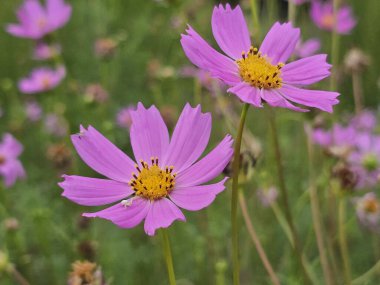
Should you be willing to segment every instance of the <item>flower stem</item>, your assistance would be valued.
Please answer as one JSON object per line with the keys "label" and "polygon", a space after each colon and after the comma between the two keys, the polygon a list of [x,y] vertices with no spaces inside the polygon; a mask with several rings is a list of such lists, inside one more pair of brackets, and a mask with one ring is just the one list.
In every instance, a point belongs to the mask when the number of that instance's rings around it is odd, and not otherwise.
{"label": "flower stem", "polygon": [[337,12],[339,8],[339,0],[333,0],[333,19],[334,25],[332,33],[331,48],[332,73],[330,79],[330,90],[335,91],[337,87],[337,71],[339,60],[339,45],[340,40],[339,36],[336,30],[337,20]]}
{"label": "flower stem", "polygon": [[355,111],[356,115],[359,115],[361,112],[363,108],[363,102],[362,98],[363,98],[361,86],[361,77],[359,72],[353,71],[352,74],[353,96],[354,94]]}
{"label": "flower stem", "polygon": [[362,275],[352,281],[352,284],[355,285],[369,284],[368,280],[369,281],[372,278],[374,274],[380,272],[380,259],[375,265]]}
{"label": "flower stem", "polygon": [[314,229],[316,237],[318,249],[324,277],[325,283],[327,285],[333,284],[332,277],[330,269],[326,252],[326,248],[324,243],[323,234],[324,231],[322,226],[321,217],[320,207],[318,199],[317,191],[315,183],[314,162],[314,152],[313,145],[311,139],[311,129],[309,125],[309,128],[307,134],[307,143],[309,159],[309,173],[310,187],[309,191],[311,204],[312,217]]}
{"label": "flower stem", "polygon": [[168,233],[166,228],[161,228],[160,231],[162,239],[162,245],[164,256],[166,263],[169,281],[169,285],[176,285],[176,282],[174,270],[172,257],[171,250]]}
{"label": "flower stem", "polygon": [[249,104],[245,103],[243,106],[240,119],[237,135],[235,141],[234,150],[232,184],[231,214],[232,243],[232,251],[233,273],[233,285],[240,285],[239,270],[239,257],[238,234],[237,207],[238,199],[238,188],[239,184],[238,179],[239,179],[240,161],[240,152],[244,127]]}
{"label": "flower stem", "polygon": [[302,272],[305,283],[303,284],[312,284],[312,282],[303,263],[302,252],[298,236],[293,220],[292,214],[290,209],[288,195],[285,182],[284,170],[283,166],[281,150],[280,149],[275,118],[275,110],[269,107],[268,110],[269,119],[270,127],[272,131],[273,141],[277,167],[279,187],[281,191],[281,196],[286,219],[289,226],[293,241],[294,241],[294,252]]}
{"label": "flower stem", "polygon": [[239,194],[239,204],[242,211],[243,217],[249,234],[255,246],[261,260],[265,268],[266,269],[271,280],[274,285],[280,285],[279,279],[278,279],[268,258],[263,247],[257,234],[251,219],[248,212],[245,198],[243,193],[241,191]]}
{"label": "flower stem", "polygon": [[341,255],[343,262],[343,268],[344,274],[345,284],[349,285],[352,284],[351,281],[351,268],[348,250],[347,246],[347,242],[345,228],[345,223],[346,205],[346,201],[343,196],[339,198],[338,207],[338,227],[339,243]]}
{"label": "flower stem", "polygon": [[255,36],[259,37],[260,25],[260,23],[258,15],[259,15],[258,10],[258,1],[256,0],[250,0],[250,5],[252,17],[254,27],[253,31],[254,29]]}
{"label": "flower stem", "polygon": [[294,2],[292,1],[294,0],[288,0],[288,19],[292,24],[294,27],[296,23],[296,6]]}
{"label": "flower stem", "polygon": [[16,268],[12,265],[11,265],[9,269],[9,271],[12,276],[16,282],[20,285],[30,285],[30,284]]}

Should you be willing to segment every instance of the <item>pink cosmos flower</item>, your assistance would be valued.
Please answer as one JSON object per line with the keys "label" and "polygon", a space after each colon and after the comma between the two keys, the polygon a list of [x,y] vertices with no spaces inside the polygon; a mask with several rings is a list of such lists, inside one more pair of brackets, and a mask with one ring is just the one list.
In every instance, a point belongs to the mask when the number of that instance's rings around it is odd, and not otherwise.
{"label": "pink cosmos flower", "polygon": [[361,224],[365,227],[375,232],[380,233],[380,202],[375,193],[374,192],[370,192],[361,197],[355,199],[356,213],[358,219]]}
{"label": "pink cosmos flower", "polygon": [[68,126],[64,118],[54,113],[50,113],[46,115],[44,123],[45,129],[46,132],[57,137],[65,137],[68,131]]}
{"label": "pink cosmos flower", "polygon": [[40,105],[35,101],[31,101],[26,103],[25,108],[26,117],[27,117],[29,121],[34,122],[36,122],[40,120],[42,115],[42,109]]}
{"label": "pink cosmos flower", "polygon": [[132,112],[136,109],[135,106],[131,105],[128,106],[120,110],[117,114],[117,119],[116,117],[117,124],[119,127],[129,129],[132,123]]}
{"label": "pink cosmos flower", "polygon": [[297,58],[303,58],[308,57],[313,55],[320,49],[321,45],[320,40],[316,38],[312,38],[303,42],[300,40],[297,44],[295,49],[294,54]]}
{"label": "pink cosmos flower", "polygon": [[292,102],[311,107],[315,107],[328,112],[333,112],[332,106],[339,102],[336,98],[340,93],[315,90],[307,90],[300,87],[315,83],[329,76],[331,65],[326,62],[327,55],[322,54],[309,57],[285,64],[294,51],[296,45],[300,37],[300,29],[292,27],[291,23],[281,24],[277,22],[271,28],[259,49],[252,47],[248,29],[242,11],[239,6],[232,10],[228,3],[225,8],[221,5],[214,8],[212,19],[212,29],[216,41],[228,57],[223,55],[215,50],[195,32],[193,28],[189,26],[186,34],[182,35],[181,43],[185,53],[192,63],[200,68],[210,72],[212,76],[218,78],[230,87],[227,91],[234,94],[243,101],[258,107],[262,107],[262,102],[267,102],[270,106],[287,108],[297,111],[308,111],[290,103]]}
{"label": "pink cosmos flower", "polygon": [[5,187],[11,187],[15,183],[17,179],[21,179],[25,177],[25,172],[23,166],[18,158],[23,150],[23,146],[10,134],[5,134],[0,144],[0,174],[4,179],[4,183]]}
{"label": "pink cosmos flower", "polygon": [[71,14],[71,6],[62,0],[46,0],[46,8],[37,0],[26,0],[17,12],[18,24],[11,24],[7,26],[7,32],[17,37],[28,38],[37,40],[50,33],[60,28],[66,24],[70,18]]}
{"label": "pink cosmos flower", "polygon": [[61,46],[58,44],[53,44],[51,45],[41,42],[37,44],[34,50],[33,58],[36,60],[46,60],[54,58],[61,54]]}
{"label": "pink cosmos flower", "polygon": [[310,12],[311,18],[317,27],[323,30],[332,31],[335,29],[337,33],[342,34],[349,34],[356,25],[356,21],[353,15],[351,7],[347,5],[342,5],[337,12],[336,19],[336,23],[334,23],[333,5],[332,1],[328,1],[324,2],[317,0],[312,1],[311,11]]}
{"label": "pink cosmos flower", "polygon": [[368,132],[372,132],[375,128],[377,124],[377,120],[375,115],[372,111],[368,110],[364,110],[359,114],[355,116],[351,119],[350,123],[353,127],[359,131]]}
{"label": "pink cosmos flower", "polygon": [[19,89],[22,93],[29,94],[39,93],[48,91],[53,89],[58,86],[65,76],[66,72],[65,67],[61,66],[55,70],[46,67],[38,68],[34,69],[28,77],[20,80],[18,85]]}
{"label": "pink cosmos flower", "polygon": [[156,229],[169,227],[176,220],[185,221],[185,217],[179,208],[196,211],[209,206],[215,198],[224,188],[225,178],[214,184],[202,185],[217,177],[223,170],[230,160],[233,152],[232,147],[232,138],[228,135],[210,152],[200,160],[198,159],[205,149],[209,140],[211,129],[211,117],[209,113],[201,114],[200,106],[193,108],[187,103],[181,115],[170,140],[168,130],[157,108],[153,106],[147,109],[139,102],[136,111],[132,112],[132,124],[130,132],[131,141],[136,163],[91,126],[86,129],[82,127],[80,133],[72,136],[72,141],[81,158],[93,169],[109,179],[90,178],[77,176],[64,176],[64,181],[58,184],[64,189],[63,196],[81,205],[92,206],[104,205],[117,202],[113,206],[94,213],[84,213],[84,217],[98,217],[109,220],[121,228],[133,228],[145,219],[145,232],[149,235],[154,235]]}

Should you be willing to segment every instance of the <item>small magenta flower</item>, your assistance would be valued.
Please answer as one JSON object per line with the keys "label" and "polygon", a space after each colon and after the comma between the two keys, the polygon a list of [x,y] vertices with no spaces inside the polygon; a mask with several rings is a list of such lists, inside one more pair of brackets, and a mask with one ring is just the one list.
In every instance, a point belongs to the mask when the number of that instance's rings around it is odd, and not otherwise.
{"label": "small magenta flower", "polygon": [[232,147],[232,138],[228,134],[216,147],[200,160],[198,160],[208,144],[211,130],[211,117],[209,113],[201,114],[200,106],[193,108],[187,103],[180,117],[170,140],[168,130],[157,108],[153,106],[147,109],[139,102],[136,111],[132,112],[132,124],[130,132],[131,144],[137,164],[91,126],[86,129],[82,127],[80,133],[72,136],[72,141],[81,158],[93,169],[109,179],[90,178],[77,176],[64,176],[64,181],[58,184],[64,189],[63,196],[81,205],[92,206],[104,205],[117,202],[113,206],[94,213],[84,213],[84,217],[98,217],[109,220],[121,228],[131,228],[136,226],[145,219],[145,232],[149,235],[154,235],[156,229],[169,227],[175,220],[185,221],[185,217],[179,208],[196,211],[209,206],[218,194],[224,190],[227,177],[214,184],[202,185],[217,177],[223,170],[230,160],[233,152]]}
{"label": "small magenta flower", "polygon": [[58,115],[54,113],[50,113],[46,115],[44,123],[45,129],[46,132],[54,136],[59,137],[63,137],[67,134],[68,130],[68,127],[66,122],[63,118]]}
{"label": "small magenta flower", "polygon": [[33,57],[33,59],[38,60],[47,60],[52,59],[60,55],[61,53],[61,46],[58,44],[51,44],[51,45],[41,42],[39,42],[35,47]]}
{"label": "small magenta flower", "polygon": [[340,94],[335,92],[302,89],[304,86],[316,83],[330,75],[331,65],[326,62],[327,55],[321,54],[309,57],[285,64],[294,51],[296,45],[300,37],[300,29],[292,27],[291,23],[281,24],[277,22],[272,27],[266,36],[260,48],[252,47],[248,29],[242,11],[239,6],[232,10],[228,3],[225,8],[221,5],[214,8],[212,19],[212,30],[216,41],[220,47],[228,56],[223,55],[215,50],[195,32],[193,28],[189,26],[186,34],[182,35],[181,43],[185,53],[192,63],[200,68],[210,72],[212,76],[218,78],[230,87],[227,91],[234,94],[243,101],[261,108],[263,101],[274,107],[281,107],[304,112],[306,110],[292,104],[291,101],[306,106],[318,108],[324,111],[333,112],[332,106],[339,102],[336,98]]}
{"label": "small magenta flower", "polygon": [[0,143],[0,174],[3,178],[5,187],[11,187],[15,183],[17,179],[22,179],[26,177],[25,172],[23,167],[18,157],[23,151],[23,146],[10,134],[4,134],[2,140]]}
{"label": "small magenta flower", "polygon": [[272,205],[277,199],[278,197],[278,193],[277,189],[273,186],[271,186],[271,187],[259,189],[257,191],[257,196],[259,200],[264,207],[268,207]]}
{"label": "small magenta flower", "polygon": [[351,7],[347,5],[341,6],[337,12],[336,17],[336,23],[335,23],[333,11],[333,5],[332,1],[323,2],[319,0],[312,1],[311,11],[310,12],[311,18],[317,27],[323,30],[332,31],[335,29],[337,33],[342,34],[349,34],[356,25],[356,20],[353,15]]}
{"label": "small magenta flower", "polygon": [[34,69],[28,77],[20,80],[18,85],[19,89],[22,93],[28,94],[32,94],[44,92],[51,90],[58,86],[64,78],[66,74],[66,69],[62,66],[61,66],[55,70],[50,68],[44,67]]}
{"label": "small magenta flower", "polygon": [[71,6],[62,0],[46,0],[46,7],[42,6],[39,0],[26,0],[17,11],[18,24],[9,24],[7,27],[7,32],[17,37],[35,39],[35,40],[40,39],[46,35],[64,26],[70,18],[71,14]]}
{"label": "small magenta flower", "polygon": [[377,124],[377,120],[375,115],[372,111],[368,110],[364,110],[359,114],[353,117],[350,122],[350,125],[354,127],[356,130],[366,132],[373,132]]}
{"label": "small magenta flower", "polygon": [[312,38],[303,42],[300,40],[297,44],[295,48],[294,55],[298,58],[303,58],[308,57],[313,55],[320,49],[321,45],[320,40],[316,38]]}
{"label": "small magenta flower", "polygon": [[130,105],[126,107],[121,109],[117,114],[116,120],[117,124],[119,127],[128,129],[131,127],[132,123],[132,112],[135,111],[136,107],[132,105]]}
{"label": "small magenta flower", "polygon": [[42,109],[40,105],[35,101],[30,101],[32,102],[27,102],[25,106],[25,111],[27,119],[32,122],[36,122],[40,120],[42,115]]}

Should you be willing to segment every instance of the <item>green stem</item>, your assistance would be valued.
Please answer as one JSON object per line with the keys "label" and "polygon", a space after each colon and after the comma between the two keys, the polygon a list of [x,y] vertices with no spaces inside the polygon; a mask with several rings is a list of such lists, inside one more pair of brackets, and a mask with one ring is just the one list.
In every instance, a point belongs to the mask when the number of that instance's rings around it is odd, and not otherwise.
{"label": "green stem", "polygon": [[302,255],[302,251],[299,240],[297,232],[294,224],[292,214],[290,209],[288,195],[285,182],[284,169],[283,167],[282,156],[279,144],[279,140],[277,132],[277,128],[275,118],[275,110],[269,107],[268,109],[269,121],[272,132],[274,148],[275,153],[279,184],[279,189],[280,187],[282,201],[286,219],[289,226],[293,241],[294,241],[294,253],[296,257],[302,272],[305,284],[312,284],[311,280],[304,265]]}
{"label": "green stem", "polygon": [[259,15],[258,10],[258,5],[257,0],[250,0],[250,4],[251,12],[254,28],[254,32],[255,36],[259,37],[260,25],[260,23],[258,15]]}
{"label": "green stem", "polygon": [[353,91],[355,107],[355,114],[358,115],[360,114],[363,109],[363,98],[361,84],[361,76],[359,72],[355,71],[353,71],[352,74],[352,79]]}
{"label": "green stem", "polygon": [[[313,224],[317,242],[318,249],[324,277],[325,283],[327,285],[333,284],[332,277],[330,269],[326,252],[326,248],[324,243],[323,234],[324,230],[322,226],[320,208],[315,181],[314,164],[313,166],[314,158],[314,151],[310,133],[308,131],[307,136],[307,141],[309,160],[309,170],[310,190],[309,190],[311,205],[312,216]],[[309,128],[310,132],[312,130]]]}
{"label": "green stem", "polygon": [[346,201],[343,196],[339,198],[338,207],[338,225],[339,243],[341,255],[343,262],[343,264],[345,284],[348,285],[352,284],[351,281],[351,268],[348,250],[347,243],[345,228]]}
{"label": "green stem", "polygon": [[294,27],[296,23],[296,6],[294,2],[292,1],[294,0],[288,0],[288,19],[292,24]]}
{"label": "green stem", "polygon": [[338,34],[336,30],[337,18],[337,12],[339,8],[339,0],[333,0],[333,19],[334,25],[332,33],[331,48],[332,73],[330,79],[330,90],[335,91],[337,87],[337,70],[339,62],[339,45],[340,39]]}
{"label": "green stem", "polygon": [[164,256],[166,263],[169,281],[169,284],[172,285],[176,285],[176,282],[174,270],[172,257],[169,239],[167,229],[165,228],[161,228],[160,231],[162,239],[162,245]]}
{"label": "green stem", "polygon": [[243,106],[240,119],[237,135],[235,141],[234,150],[232,184],[231,214],[232,240],[232,251],[233,273],[233,285],[240,285],[239,270],[239,257],[238,234],[237,207],[238,201],[238,188],[239,184],[238,179],[239,179],[240,161],[240,152],[244,127],[249,104],[245,103]]}
{"label": "green stem", "polygon": [[276,275],[263,247],[258,236],[251,219],[249,215],[245,198],[243,193],[241,191],[239,194],[239,202],[248,232],[253,242],[261,260],[271,280],[274,285],[280,285],[280,282]]}
{"label": "green stem", "polygon": [[352,284],[355,285],[369,284],[368,281],[372,279],[373,275],[380,272],[380,259],[376,264],[365,273],[352,281]]}

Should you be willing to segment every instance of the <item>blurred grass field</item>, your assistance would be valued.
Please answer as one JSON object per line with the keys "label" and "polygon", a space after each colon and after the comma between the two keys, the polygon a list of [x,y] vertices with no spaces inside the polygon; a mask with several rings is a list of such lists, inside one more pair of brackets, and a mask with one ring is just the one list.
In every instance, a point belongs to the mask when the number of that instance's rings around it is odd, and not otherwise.
{"label": "blurred grass field", "polygon": [[[114,284],[166,284],[166,272],[158,237],[147,237],[141,226],[128,230],[119,229],[112,223],[99,219],[84,222],[80,215],[89,208],[78,206],[60,196],[62,191],[57,185],[63,172],[55,167],[47,157],[46,151],[51,144],[63,142],[71,149],[74,161],[68,173],[92,177],[99,176],[80,160],[72,146],[69,137],[55,138],[45,132],[42,122],[30,123],[25,116],[24,103],[32,96],[40,102],[45,113],[55,112],[64,116],[69,126],[69,134],[78,132],[80,124],[94,126],[124,151],[131,155],[128,131],[115,126],[116,114],[122,107],[142,101],[144,105],[171,106],[175,121],[187,101],[194,105],[200,101],[194,96],[196,88],[193,79],[180,77],[178,72],[183,66],[192,65],[184,55],[179,40],[189,22],[203,36],[214,43],[211,32],[210,18],[215,1],[193,1],[71,0],[73,14],[69,24],[53,36],[62,44],[64,62],[67,70],[67,77],[61,85],[51,92],[35,95],[20,94],[16,82],[39,63],[30,59],[34,42],[13,37],[4,31],[5,24],[16,21],[14,12],[22,1],[2,0],[0,15],[0,104],[4,114],[0,121],[0,133],[10,132],[22,142],[25,149],[21,159],[27,171],[27,180],[18,182],[12,189],[0,189],[0,199],[5,207],[0,207],[0,250],[7,249],[10,259],[31,283],[40,285],[65,284],[72,261],[87,259],[93,260],[102,267],[105,277]],[[178,284],[231,284],[230,255],[230,187],[208,208],[200,212],[186,212],[187,223],[176,222],[170,229],[174,263]],[[284,284],[299,284],[290,247],[270,208],[264,208],[256,198],[255,190],[263,185],[277,183],[272,147],[265,110],[251,108],[246,125],[262,145],[263,152],[258,161],[253,178],[244,187],[252,218],[268,256]],[[301,238],[318,284],[323,284],[309,205],[306,138],[304,132],[304,123],[314,115],[278,110],[277,118],[286,171],[286,182],[289,189],[292,209]],[[378,110],[380,89],[380,59],[379,54],[380,36],[380,0],[350,0],[359,23],[352,34],[341,38],[340,63],[350,47],[359,47],[371,57],[371,65],[363,75],[364,100],[366,107]],[[358,276],[368,270],[379,258],[380,249],[377,253],[372,248],[380,248],[379,237],[359,228],[352,206],[348,214],[347,230],[353,275]],[[271,284],[241,221],[240,225],[242,284]],[[351,77],[342,71],[338,88],[342,95],[333,115],[323,115],[327,121],[340,121],[354,110]],[[297,25],[301,27],[303,38],[318,37],[322,38],[322,52],[330,53],[330,35],[317,29],[310,21],[306,6],[300,6],[298,13]],[[209,149],[229,131],[234,135],[235,130],[228,130],[214,107],[214,101],[206,90],[202,90],[202,111],[213,112],[213,129]],[[260,14],[262,36],[275,20],[286,21],[286,2],[272,0],[275,8],[271,15],[264,4]],[[85,85],[99,82],[110,94],[109,101],[100,104],[86,102],[84,95]],[[118,41],[114,55],[107,59],[100,59],[94,55],[94,42],[100,37],[110,37]],[[326,189],[330,171],[322,152],[318,152],[316,167],[318,188],[323,194]],[[20,224],[17,230],[7,230],[3,222],[10,217],[16,218]],[[248,24],[252,27],[249,1],[241,1]],[[14,281],[6,274],[0,274],[0,284],[11,285]],[[239,101],[227,93],[224,97],[239,110]],[[328,80],[320,84],[327,88]],[[380,284],[374,278],[372,285]],[[255,44],[263,39],[254,39]]]}

